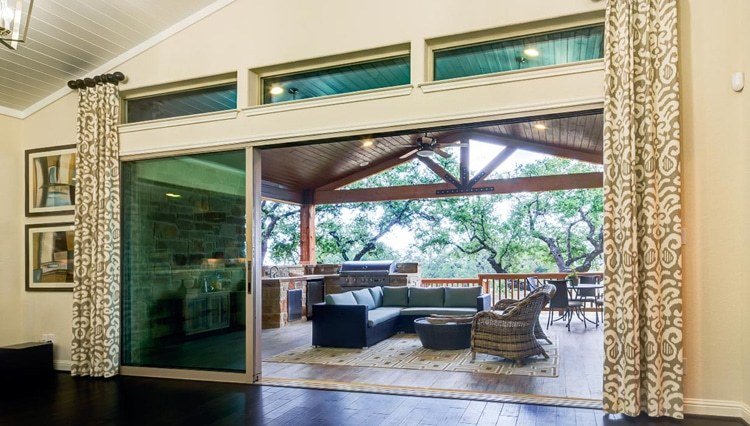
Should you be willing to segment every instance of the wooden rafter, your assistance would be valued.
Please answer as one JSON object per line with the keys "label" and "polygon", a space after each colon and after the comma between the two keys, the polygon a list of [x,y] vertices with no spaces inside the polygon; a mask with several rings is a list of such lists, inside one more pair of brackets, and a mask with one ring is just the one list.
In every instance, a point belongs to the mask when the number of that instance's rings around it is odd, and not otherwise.
{"label": "wooden rafter", "polygon": [[495,170],[517,150],[513,147],[505,147],[502,151],[495,156],[488,164],[474,176],[471,179],[466,186],[470,188],[477,184],[477,183],[485,178]]}
{"label": "wooden rafter", "polygon": [[319,190],[315,192],[315,204],[330,204],[360,202],[370,202],[415,199],[424,199],[483,194],[502,194],[520,192],[536,192],[590,188],[600,188],[603,183],[603,174],[599,172],[561,175],[528,177],[482,181],[471,193],[457,189],[450,183],[402,186],[379,188],[369,188],[349,190]]}
{"label": "wooden rafter", "polygon": [[443,180],[457,188],[461,187],[461,184],[453,175],[431,159],[426,157],[420,157],[416,157],[423,163],[427,166],[437,175]]}
{"label": "wooden rafter", "polygon": [[[461,186],[464,187],[468,186],[470,179],[469,172],[470,174],[470,147],[468,145],[460,147],[460,161],[459,170]],[[469,138],[463,138],[459,140],[462,144],[469,144]]]}
{"label": "wooden rafter", "polygon": [[337,189],[362,179],[390,169],[401,164],[411,160],[413,157],[403,158],[399,158],[404,153],[402,152],[397,155],[388,158],[371,166],[363,168],[343,177],[339,177],[332,181],[328,182],[317,188],[317,190],[332,190]]}
{"label": "wooden rafter", "polygon": [[440,139],[461,139],[465,138],[482,142],[506,146],[544,154],[598,164],[603,164],[603,155],[597,152],[577,150],[561,146],[522,139],[509,136],[504,136],[480,130],[467,130],[448,133],[440,136]]}

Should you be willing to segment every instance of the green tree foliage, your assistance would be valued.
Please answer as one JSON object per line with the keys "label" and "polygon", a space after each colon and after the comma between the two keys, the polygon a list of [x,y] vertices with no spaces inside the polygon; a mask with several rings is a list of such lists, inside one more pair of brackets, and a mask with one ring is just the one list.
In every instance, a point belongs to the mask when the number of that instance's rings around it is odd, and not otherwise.
{"label": "green tree foliage", "polygon": [[[574,268],[581,271],[602,269],[602,234],[603,198],[601,189],[472,196],[451,198],[317,206],[317,262],[322,263],[335,263],[347,260],[378,259],[389,258],[420,263],[424,277],[471,277],[479,273],[568,271]],[[280,207],[272,211],[264,208],[264,226],[268,221],[268,231],[269,260],[275,263],[297,260],[299,251],[298,216]],[[347,188],[380,187],[433,183],[440,181],[427,167],[417,161],[412,161],[353,184]],[[547,158],[520,167],[500,177],[537,176],[587,172],[602,170],[599,166],[557,158]],[[406,249],[395,250],[387,244],[402,238],[406,243]],[[455,161],[439,158],[439,162],[447,169],[455,168]],[[270,227],[272,217],[266,218],[266,209],[277,218],[275,227]]]}

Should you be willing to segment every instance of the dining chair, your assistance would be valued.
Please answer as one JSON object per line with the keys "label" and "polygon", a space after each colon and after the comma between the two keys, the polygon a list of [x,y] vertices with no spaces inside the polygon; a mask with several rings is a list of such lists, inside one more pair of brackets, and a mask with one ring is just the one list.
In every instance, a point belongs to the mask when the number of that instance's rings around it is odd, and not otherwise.
{"label": "dining chair", "polygon": [[[584,301],[584,310],[589,302],[595,309],[595,323],[598,328],[599,322],[599,310],[603,308],[603,299],[599,289],[578,289],[576,300]],[[600,284],[600,277],[593,275],[583,275],[579,277],[579,284]],[[603,319],[603,312],[602,317]]]}
{"label": "dining chair", "polygon": [[[554,285],[556,290],[552,296],[549,305],[549,312],[547,324],[547,330],[552,323],[561,320],[567,320],[566,327],[570,332],[570,324],[574,312],[577,317],[583,321],[585,327],[587,327],[585,318],[582,317],[583,313],[582,310],[583,302],[576,300],[571,300],[568,293],[568,280],[547,280],[547,284]],[[561,314],[557,319],[553,319],[553,311],[559,310]]]}

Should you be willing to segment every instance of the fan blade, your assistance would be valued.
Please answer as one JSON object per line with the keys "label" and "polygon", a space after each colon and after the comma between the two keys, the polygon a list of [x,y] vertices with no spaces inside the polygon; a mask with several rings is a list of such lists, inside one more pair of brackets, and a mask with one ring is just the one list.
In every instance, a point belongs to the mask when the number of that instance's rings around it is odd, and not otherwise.
{"label": "fan blade", "polygon": [[439,148],[434,148],[433,151],[439,155],[445,158],[451,158],[451,155]]}
{"label": "fan blade", "polygon": [[419,151],[419,148],[416,148],[412,150],[399,157],[400,159],[404,159],[412,155],[418,151]]}
{"label": "fan blade", "polygon": [[439,147],[443,148],[462,147],[469,147],[469,143],[453,142],[455,143],[437,143],[436,146]]}

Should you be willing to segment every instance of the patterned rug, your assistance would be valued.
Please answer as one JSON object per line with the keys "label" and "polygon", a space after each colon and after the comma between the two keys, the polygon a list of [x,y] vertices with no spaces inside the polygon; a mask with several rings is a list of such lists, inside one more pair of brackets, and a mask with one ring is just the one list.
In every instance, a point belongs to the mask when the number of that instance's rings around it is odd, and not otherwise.
{"label": "patterned rug", "polygon": [[432,350],[423,348],[416,334],[399,334],[366,349],[334,348],[315,348],[311,346],[304,346],[281,353],[266,360],[268,362],[311,364],[426,370],[433,370],[459,372],[546,377],[558,377],[559,353],[557,337],[551,336],[552,344],[542,344],[550,359],[546,360],[540,355],[526,359],[523,367],[516,367],[513,361],[486,354],[478,354],[475,362],[471,363],[471,353],[469,349],[459,350]]}

